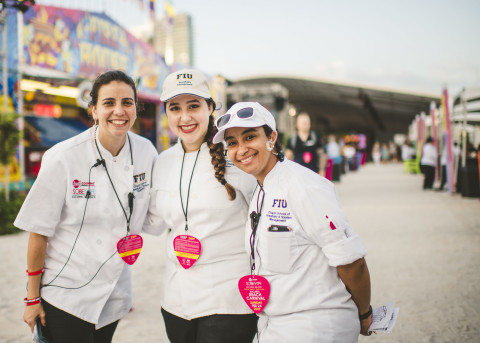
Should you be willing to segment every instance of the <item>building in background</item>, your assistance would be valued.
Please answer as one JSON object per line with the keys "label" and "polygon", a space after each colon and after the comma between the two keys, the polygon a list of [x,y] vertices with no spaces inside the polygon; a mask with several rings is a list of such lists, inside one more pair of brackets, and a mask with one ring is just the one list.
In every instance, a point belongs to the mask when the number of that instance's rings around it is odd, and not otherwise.
{"label": "building in background", "polygon": [[178,64],[188,66],[194,66],[194,41],[191,16],[186,14],[177,14],[172,18],[165,16],[157,21],[156,20],[153,41],[153,45],[155,49],[160,55],[165,56],[166,62],[168,64]]}
{"label": "building in background", "polygon": [[[136,81],[138,97],[144,108],[139,114],[132,131],[150,139],[160,152],[168,147],[177,140],[169,129],[160,95],[164,78],[173,70],[194,66],[194,41],[191,16],[184,14],[176,15],[172,5],[168,0],[164,1],[165,8],[164,19],[156,20],[154,0],[116,0],[114,7],[111,0],[37,0],[31,8],[19,15],[13,9],[8,15],[8,48],[8,91],[8,111],[19,114],[20,130],[25,134],[18,147],[15,169],[20,171],[10,188],[21,189],[29,186],[29,181],[35,178],[39,170],[43,153],[52,146],[81,132],[92,124],[88,109],[89,95],[93,81],[99,74],[116,69],[124,71]],[[210,81],[213,99],[223,108],[218,113],[226,110],[225,89],[228,82],[221,76],[206,75]]]}
{"label": "building in background", "polygon": [[[160,99],[161,86],[165,77],[169,71],[162,56],[157,53],[150,44],[138,38],[104,13],[61,7],[41,5],[37,3],[22,15],[11,11],[7,13],[8,25],[7,39],[8,45],[8,81],[10,110],[20,114],[24,138],[21,142],[17,159],[20,163],[21,174],[20,185],[28,178],[34,178],[38,172],[43,153],[54,144],[78,134],[90,126],[92,122],[88,112],[89,94],[93,80],[100,74],[109,70],[122,69],[136,81],[139,101],[143,103],[144,111],[139,112],[138,118],[132,130],[149,139],[158,147],[161,145],[158,132],[163,127],[157,124],[162,111]],[[96,2],[84,2],[91,5]]]}

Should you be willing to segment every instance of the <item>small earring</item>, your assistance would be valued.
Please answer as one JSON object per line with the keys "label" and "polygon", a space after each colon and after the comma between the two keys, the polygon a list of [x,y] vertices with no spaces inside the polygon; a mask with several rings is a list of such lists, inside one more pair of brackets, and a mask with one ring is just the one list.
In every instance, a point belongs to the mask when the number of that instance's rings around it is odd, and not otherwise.
{"label": "small earring", "polygon": [[273,150],[274,146],[273,140],[272,142],[271,140],[267,142],[266,145],[267,150],[270,152]]}
{"label": "small earring", "polygon": [[94,119],[96,127],[97,125],[98,127],[98,120],[96,119]]}

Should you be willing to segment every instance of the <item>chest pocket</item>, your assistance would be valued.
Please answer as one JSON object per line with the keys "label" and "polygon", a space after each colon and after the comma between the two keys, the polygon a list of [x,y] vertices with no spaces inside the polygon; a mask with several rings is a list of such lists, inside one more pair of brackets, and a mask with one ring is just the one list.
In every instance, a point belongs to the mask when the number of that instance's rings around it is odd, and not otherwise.
{"label": "chest pocket", "polygon": [[270,272],[283,274],[291,272],[298,253],[298,246],[294,231],[284,232],[271,232],[267,231],[261,238],[264,242],[258,245],[263,246],[261,256],[262,260],[261,265]]}

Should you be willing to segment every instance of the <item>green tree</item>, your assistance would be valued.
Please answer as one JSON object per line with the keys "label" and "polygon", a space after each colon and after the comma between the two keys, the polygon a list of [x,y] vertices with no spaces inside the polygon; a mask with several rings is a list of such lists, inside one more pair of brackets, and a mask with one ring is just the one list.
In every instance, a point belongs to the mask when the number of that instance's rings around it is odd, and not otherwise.
{"label": "green tree", "polygon": [[[12,158],[15,153],[15,150],[19,140],[20,134],[19,130],[16,128],[15,124],[16,114],[6,113],[8,114],[0,114],[0,164],[4,166],[6,171]],[[10,197],[9,186],[9,181],[8,177],[5,177],[5,199],[8,203]]]}
{"label": "green tree", "polygon": [[19,192],[12,192],[10,200],[8,203],[5,199],[3,189],[0,192],[0,235],[4,235],[9,234],[20,232],[13,224],[14,221],[25,199],[25,193],[21,191]]}

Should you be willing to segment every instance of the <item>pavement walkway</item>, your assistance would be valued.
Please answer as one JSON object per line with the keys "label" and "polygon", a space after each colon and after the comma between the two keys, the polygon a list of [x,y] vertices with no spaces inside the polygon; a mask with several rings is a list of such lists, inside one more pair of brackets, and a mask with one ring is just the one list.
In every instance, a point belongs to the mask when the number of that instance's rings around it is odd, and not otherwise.
{"label": "pavement walkway", "polygon": [[[392,301],[400,308],[399,318],[392,333],[360,337],[359,342],[430,343],[443,343],[452,342],[475,343],[480,342],[480,199],[464,198],[458,195],[451,196],[445,192],[422,191],[422,175],[405,175],[401,164],[373,165],[369,164],[358,171],[343,175],[341,182],[336,183],[342,207],[355,230],[361,237],[368,250],[367,260],[372,280],[372,306],[376,307]],[[167,343],[160,308],[159,298],[164,257],[164,237],[155,237],[144,235],[144,247],[140,258],[133,268],[134,309],[120,323],[113,339],[114,343]],[[22,234],[0,237],[0,250],[2,254],[2,274],[0,286],[0,342],[8,343],[31,342],[31,335],[22,318],[26,278],[25,274],[27,234]]]}

